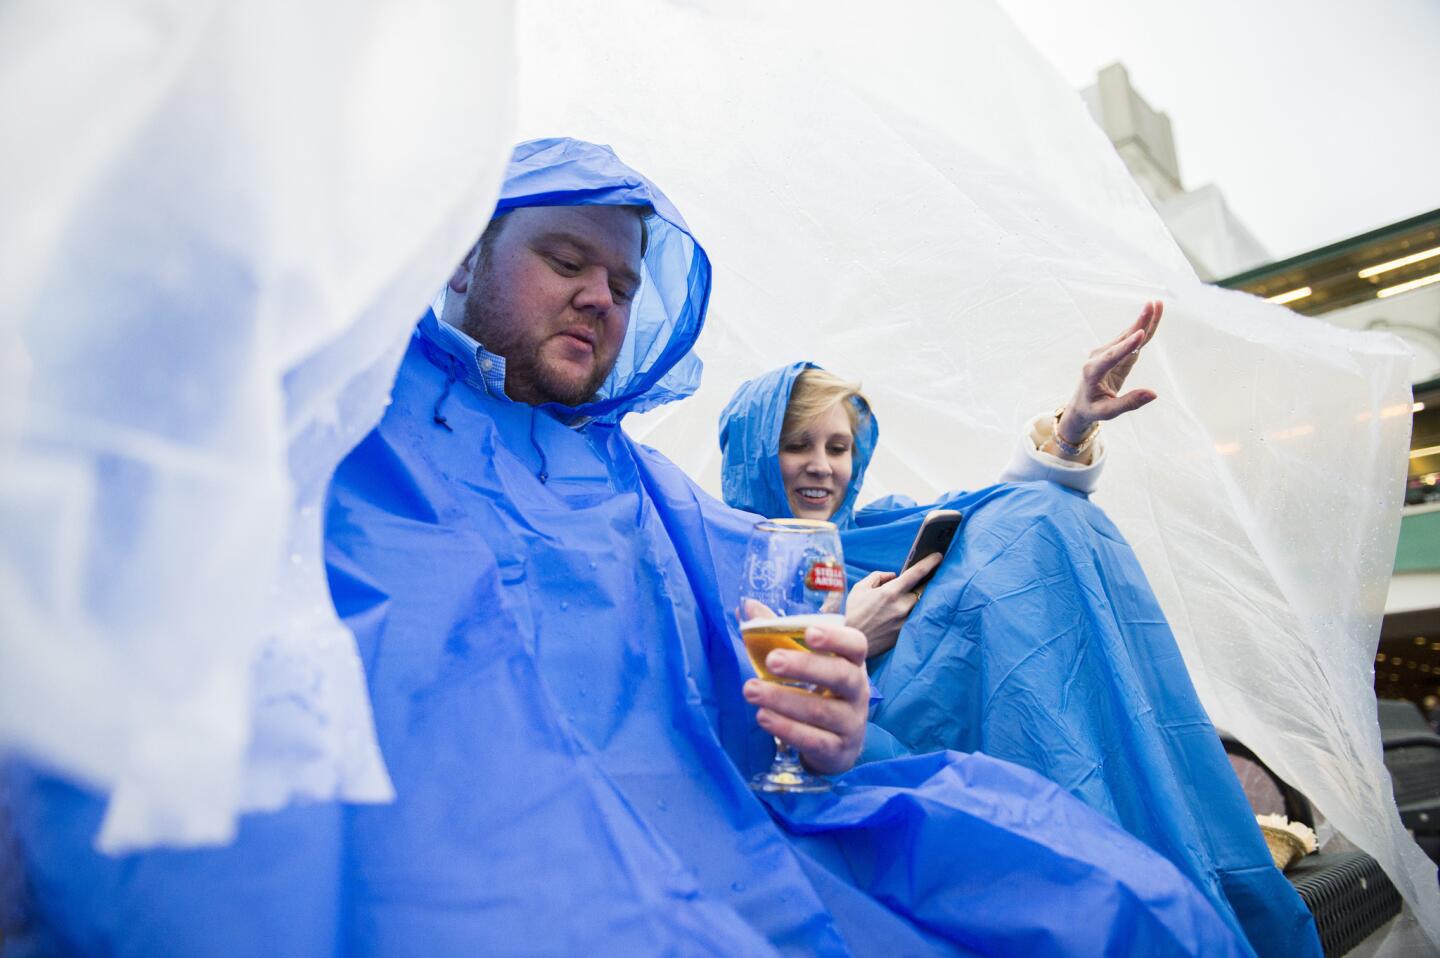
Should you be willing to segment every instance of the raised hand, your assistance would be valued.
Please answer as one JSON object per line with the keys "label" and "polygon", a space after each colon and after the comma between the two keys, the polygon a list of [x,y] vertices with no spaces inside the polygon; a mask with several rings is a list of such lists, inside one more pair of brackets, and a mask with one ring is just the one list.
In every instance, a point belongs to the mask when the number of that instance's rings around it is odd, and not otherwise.
{"label": "raised hand", "polygon": [[[1056,428],[1057,436],[1072,446],[1080,446],[1097,423],[1110,420],[1148,404],[1156,398],[1156,392],[1148,389],[1135,389],[1122,393],[1126,379],[1138,360],[1141,349],[1155,337],[1163,312],[1163,304],[1160,300],[1145,303],[1136,321],[1114,340],[1094,350],[1083,367],[1080,381]],[[1062,446],[1045,450],[1065,457]]]}

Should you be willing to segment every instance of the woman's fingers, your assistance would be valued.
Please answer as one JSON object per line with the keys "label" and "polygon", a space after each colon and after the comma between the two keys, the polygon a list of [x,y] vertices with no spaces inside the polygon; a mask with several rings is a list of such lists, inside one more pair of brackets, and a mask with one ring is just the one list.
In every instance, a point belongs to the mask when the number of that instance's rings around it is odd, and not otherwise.
{"label": "woman's fingers", "polygon": [[1146,344],[1153,339],[1158,329],[1164,309],[1164,302],[1157,300],[1150,304],[1152,307],[1150,320],[1147,325],[1146,336]]}
{"label": "woman's fingers", "polygon": [[895,578],[897,574],[887,571],[877,571],[871,573],[861,580],[862,583],[869,583],[871,588],[877,588],[886,584]]}
{"label": "woman's fingers", "polygon": [[1141,348],[1153,339],[1158,327],[1163,311],[1163,302],[1159,300],[1146,302],[1136,323],[1131,326],[1132,330],[1138,328],[1144,330],[1145,336],[1141,343]]}
{"label": "woman's fingers", "polygon": [[1116,340],[1092,352],[1082,369],[1081,381],[1066,412],[1065,421],[1068,430],[1087,428],[1091,423],[1113,419],[1143,406],[1154,400],[1156,395],[1152,390],[1140,389],[1121,395],[1119,393],[1138,358],[1139,352],[1156,336],[1164,311],[1164,301],[1155,300],[1144,303],[1137,319]]}
{"label": "woman's fingers", "polygon": [[1118,346],[1138,332],[1145,333],[1140,346],[1149,342],[1154,336],[1163,312],[1163,301],[1156,300],[1145,303],[1136,319],[1130,324],[1115,338],[1092,352],[1092,357],[1102,353],[1107,353],[1114,347]]}
{"label": "woman's fingers", "polygon": [[1150,314],[1150,305],[1148,302],[1136,319],[1127,325],[1122,332],[1111,340],[1092,350],[1090,354],[1092,358],[1116,346],[1137,332],[1147,328]]}
{"label": "woman's fingers", "polygon": [[1157,395],[1154,391],[1147,389],[1136,389],[1116,398],[1101,401],[1096,403],[1094,408],[1099,419],[1109,420],[1142,407],[1155,399]]}
{"label": "woman's fingers", "polygon": [[921,581],[938,567],[943,559],[943,553],[932,553],[914,564],[894,578],[889,587],[894,593],[912,594]]}
{"label": "woman's fingers", "polygon": [[1083,367],[1082,373],[1086,381],[1093,384],[1098,383],[1117,366],[1141,348],[1145,340],[1145,330],[1135,330],[1097,356],[1093,356]]}

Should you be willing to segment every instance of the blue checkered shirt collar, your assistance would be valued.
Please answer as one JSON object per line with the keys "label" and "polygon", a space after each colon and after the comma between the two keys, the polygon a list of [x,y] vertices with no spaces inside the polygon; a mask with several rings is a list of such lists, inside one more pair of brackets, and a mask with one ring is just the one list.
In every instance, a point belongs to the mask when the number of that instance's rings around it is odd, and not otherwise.
{"label": "blue checkered shirt collar", "polygon": [[[418,334],[457,360],[459,364],[457,379],[501,402],[515,403],[504,391],[506,361],[504,357],[487,351],[479,342],[462,330],[446,322],[433,311],[419,325]],[[577,430],[592,421],[591,417],[578,415],[560,421]]]}
{"label": "blue checkered shirt collar", "polygon": [[437,316],[433,327],[427,329],[428,324],[422,324],[421,332],[435,344],[459,360],[464,382],[494,399],[506,402],[513,402],[504,391],[506,365],[504,357],[489,352],[477,341],[462,330],[446,322]]}

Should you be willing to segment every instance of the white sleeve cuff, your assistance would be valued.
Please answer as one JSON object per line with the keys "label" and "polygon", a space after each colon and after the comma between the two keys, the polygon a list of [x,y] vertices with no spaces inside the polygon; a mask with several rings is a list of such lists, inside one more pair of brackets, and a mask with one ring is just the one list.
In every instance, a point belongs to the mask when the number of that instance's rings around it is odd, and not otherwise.
{"label": "white sleeve cuff", "polygon": [[1097,487],[1105,459],[1104,440],[1098,435],[1090,448],[1092,462],[1088,465],[1071,462],[1041,451],[1041,447],[1052,438],[1053,414],[1042,413],[1027,423],[1011,461],[1000,476],[999,481],[1012,482],[1048,480],[1088,495]]}

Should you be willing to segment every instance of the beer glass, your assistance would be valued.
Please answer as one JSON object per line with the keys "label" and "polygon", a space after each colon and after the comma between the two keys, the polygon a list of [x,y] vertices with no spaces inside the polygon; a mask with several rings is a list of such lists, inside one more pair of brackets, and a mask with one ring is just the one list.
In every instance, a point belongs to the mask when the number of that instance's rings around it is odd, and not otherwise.
{"label": "beer glass", "polygon": [[[766,656],[776,648],[809,653],[804,637],[807,628],[816,625],[843,625],[846,578],[837,526],[825,520],[777,519],[758,522],[751,533],[743,566],[740,599],[741,635],[751,662],[760,679],[797,688],[814,695],[814,686],[777,677],[765,665]],[[805,770],[795,749],[777,737],[775,757],[768,771],[756,775],[749,783],[754,790],[769,792],[821,792],[830,789],[830,782]]]}

